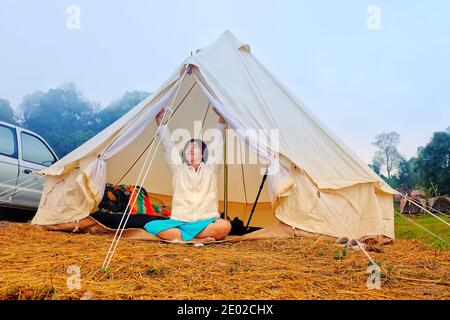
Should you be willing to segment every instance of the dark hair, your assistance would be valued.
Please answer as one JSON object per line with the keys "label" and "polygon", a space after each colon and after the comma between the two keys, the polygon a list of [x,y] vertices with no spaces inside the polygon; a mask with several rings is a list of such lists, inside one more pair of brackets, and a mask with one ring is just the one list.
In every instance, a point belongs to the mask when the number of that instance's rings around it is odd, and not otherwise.
{"label": "dark hair", "polygon": [[188,159],[187,161],[185,154],[185,151],[189,144],[193,142],[197,144],[199,146],[201,146],[202,152],[202,162],[206,163],[208,158],[208,150],[207,146],[203,140],[199,139],[194,139],[194,138],[185,143],[182,153],[182,161],[186,163],[188,163]]}

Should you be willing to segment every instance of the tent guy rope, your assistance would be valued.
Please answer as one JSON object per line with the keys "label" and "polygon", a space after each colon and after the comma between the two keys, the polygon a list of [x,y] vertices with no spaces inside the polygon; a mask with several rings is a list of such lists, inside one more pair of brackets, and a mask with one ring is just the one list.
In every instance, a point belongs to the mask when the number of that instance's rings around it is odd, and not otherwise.
{"label": "tent guy rope", "polygon": [[[379,266],[378,265],[375,261],[370,255],[355,235],[347,226],[342,220],[339,216],[339,214],[335,214],[334,216],[336,216],[339,221],[344,227],[350,236],[355,240],[357,244],[366,256],[371,263],[375,266]],[[319,189],[317,189],[317,195],[320,200],[321,200],[330,216],[333,216],[331,211],[329,207],[328,206],[326,199],[321,196],[321,193]]]}
{"label": "tent guy rope", "polygon": [[43,178],[43,176],[36,174],[31,174],[31,177],[27,176],[15,177],[16,178],[6,180],[1,183],[0,184],[4,184],[11,181],[17,180],[17,181],[22,178],[28,178],[28,179],[16,185],[11,185],[7,188],[4,191],[0,192],[0,196],[5,193],[17,187],[27,183],[28,182],[34,179],[38,179]]}
{"label": "tent guy rope", "polygon": [[433,236],[444,242],[448,242],[447,241],[438,235],[429,230],[416,222],[413,220],[407,217],[403,214],[399,213],[396,213],[396,215],[401,217],[401,218],[405,219],[410,223],[416,226]]}
{"label": "tent guy rope", "polygon": [[416,206],[420,208],[442,222],[448,226],[450,226],[450,223],[449,223],[441,218],[434,214],[423,206],[422,206],[414,201],[413,199],[403,194],[401,194],[405,199]]}
{"label": "tent guy rope", "polygon": [[0,199],[0,204],[8,202],[10,202],[6,200],[2,200],[4,199],[15,194],[16,197],[18,194],[22,194],[24,192],[29,191],[25,188],[28,188],[37,184],[41,183],[41,179],[40,181],[39,178],[33,178],[26,181],[29,181],[33,179],[37,179],[37,181],[35,181],[26,186],[22,187],[20,191],[15,190],[11,190],[16,188],[16,186],[13,187],[15,188],[11,188],[7,191],[10,192],[6,194],[1,196]]}
{"label": "tent guy rope", "polygon": [[[435,209],[429,205],[427,204],[419,204],[422,205],[426,208],[431,209],[429,210],[433,210],[437,213],[444,216],[448,217],[448,214],[446,214],[442,212]],[[414,199],[406,195],[404,196],[407,197],[411,199],[411,200],[415,200]]]}
{"label": "tent guy rope", "polygon": [[[107,270],[108,267],[115,252],[119,242],[127,223],[133,207],[138,197],[134,197],[133,205],[132,203],[130,206],[131,196],[123,215],[110,246],[102,266],[102,270]],[[142,188],[141,184],[146,178],[156,155],[156,152],[160,144],[161,140],[160,138],[156,146],[152,151],[153,143],[147,155],[136,182],[134,186],[139,186],[137,193],[138,195]],[[171,120],[173,111],[172,108],[178,95],[180,89],[188,71],[190,65],[186,65],[184,72],[174,96],[172,102],[169,107],[164,113],[163,118],[158,127],[153,140],[155,140],[163,124],[165,125],[162,134],[163,136],[167,128],[168,124]],[[151,153],[153,153],[152,157],[142,180],[141,182],[141,177],[148,160]],[[165,121],[166,114],[168,114],[168,118],[166,124]],[[124,222],[125,214],[126,216],[125,222]]]}

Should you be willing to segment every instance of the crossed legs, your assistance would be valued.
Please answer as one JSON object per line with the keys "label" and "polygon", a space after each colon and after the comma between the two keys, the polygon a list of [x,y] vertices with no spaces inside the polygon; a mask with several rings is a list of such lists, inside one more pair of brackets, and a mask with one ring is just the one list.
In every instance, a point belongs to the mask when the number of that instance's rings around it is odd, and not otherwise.
{"label": "crossed legs", "polygon": [[[228,221],[223,219],[219,219],[212,223],[211,223],[196,236],[192,241],[196,242],[222,240],[228,235],[231,230],[231,223]],[[156,235],[161,239],[170,241],[175,239],[182,240],[181,231],[177,228],[172,228],[160,232]]]}

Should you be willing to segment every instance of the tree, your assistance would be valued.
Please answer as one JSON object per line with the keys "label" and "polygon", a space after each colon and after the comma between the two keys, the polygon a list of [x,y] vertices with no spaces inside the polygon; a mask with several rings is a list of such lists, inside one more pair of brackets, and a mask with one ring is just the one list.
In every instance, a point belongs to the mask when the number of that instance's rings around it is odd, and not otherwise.
{"label": "tree", "polygon": [[387,174],[387,178],[390,179],[393,171],[397,168],[400,161],[402,157],[398,151],[397,147],[400,141],[400,136],[397,132],[393,132],[385,133],[383,132],[375,137],[375,140],[372,144],[378,148],[375,154],[373,161],[383,166],[384,164]]}
{"label": "tree", "polygon": [[434,190],[434,193],[439,194],[450,194],[450,133],[444,132],[435,132],[430,142],[424,147],[418,148],[417,166],[417,170],[420,176],[421,183],[426,187]]}
{"label": "tree", "polygon": [[17,124],[15,117],[14,111],[10,105],[9,101],[4,99],[0,98],[0,121],[1,121],[7,122],[13,124]]}
{"label": "tree", "polygon": [[99,104],[92,102],[85,98],[73,83],[64,83],[57,88],[48,90],[47,92],[38,91],[24,97],[18,111],[22,126],[39,134],[45,138],[60,157],[64,156],[88,140],[122,116],[138,104],[150,94],[147,92],[137,91],[127,92],[118,100],[113,102],[105,108],[101,109]]}
{"label": "tree", "polygon": [[373,161],[372,159],[372,164],[369,164],[369,166],[377,175],[381,175],[381,171],[382,163],[381,163],[374,157]]}
{"label": "tree", "polygon": [[418,183],[420,178],[417,169],[417,158],[413,157],[408,160],[404,159],[400,160],[399,165],[398,174],[397,176],[398,184],[397,188],[401,190],[404,193],[409,193],[414,190]]}
{"label": "tree", "polygon": [[111,103],[106,107],[98,112],[96,116],[96,123],[98,124],[99,130],[102,130],[121,117],[133,108],[150,95],[150,93],[143,91],[138,91],[136,90],[131,92],[127,92],[119,99]]}
{"label": "tree", "polygon": [[93,117],[95,113],[92,103],[85,99],[81,93],[73,83],[65,83],[55,89],[51,89],[47,92],[36,92],[25,97],[19,108],[23,115],[23,126],[39,134],[45,138],[60,157],[65,155],[96,134],[96,128],[89,127],[89,122]]}

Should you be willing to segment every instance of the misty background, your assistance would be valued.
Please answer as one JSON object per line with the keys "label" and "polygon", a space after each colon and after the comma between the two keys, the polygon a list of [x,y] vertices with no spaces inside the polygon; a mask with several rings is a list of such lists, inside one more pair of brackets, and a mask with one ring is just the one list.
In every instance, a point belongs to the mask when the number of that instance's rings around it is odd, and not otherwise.
{"label": "misty background", "polygon": [[[450,123],[450,60],[450,18],[450,3],[446,1],[415,2],[399,1],[270,1],[266,0],[228,1],[149,1],[137,0],[132,2],[43,0],[38,2],[3,0],[0,4],[0,119],[19,124],[42,135],[61,157],[87,140],[128,111],[158,87],[191,52],[208,45],[228,28],[242,42],[251,44],[253,54],[280,79],[335,133],[376,171],[390,179],[410,170],[417,180],[420,175],[414,159],[430,159],[422,149],[439,141],[440,150],[433,165],[448,174],[446,136],[436,138],[434,133],[446,134]],[[74,6],[79,9],[78,28],[70,27]]]}

